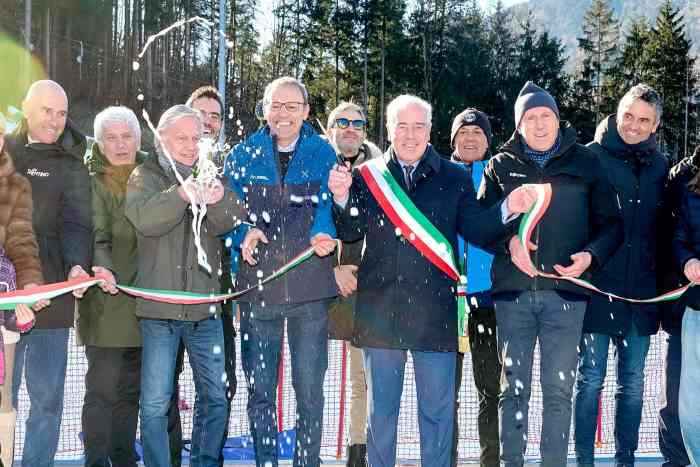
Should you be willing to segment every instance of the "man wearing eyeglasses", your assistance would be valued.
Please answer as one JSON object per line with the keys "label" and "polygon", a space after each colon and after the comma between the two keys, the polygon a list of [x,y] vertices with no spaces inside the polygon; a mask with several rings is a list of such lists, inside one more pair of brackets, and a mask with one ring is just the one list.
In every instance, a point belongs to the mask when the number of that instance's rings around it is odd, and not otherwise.
{"label": "man wearing eyeglasses", "polygon": [[292,385],[295,391],[297,406],[294,466],[319,466],[324,397],[323,382],[327,368],[328,308],[331,299],[337,295],[333,273],[335,241],[336,234],[331,212],[332,198],[327,187],[328,174],[336,160],[335,152],[329,143],[321,138],[305,120],[310,111],[307,91],[303,84],[294,78],[284,77],[271,82],[265,89],[263,103],[266,125],[235,147],[226,160],[225,173],[232,188],[244,198],[250,213],[248,221],[234,231],[230,240],[243,257],[237,279],[241,289],[258,285],[260,280],[312,245],[317,255],[278,278],[240,298],[242,346],[242,364],[248,383],[248,414],[258,465],[277,466],[277,427],[275,401],[279,360],[286,319],[292,370]]}
{"label": "man wearing eyeglasses", "polygon": [[[328,137],[337,154],[351,168],[357,167],[365,161],[382,155],[380,149],[366,139],[366,118],[362,107],[350,102],[343,102],[330,112],[327,124]],[[362,239],[354,242],[344,242],[339,263],[334,269],[335,278],[340,296],[332,305],[329,311],[329,336],[333,339],[351,341],[353,329],[353,316],[356,296],[358,267],[361,259],[364,242]],[[350,344],[349,348],[350,362],[350,378],[352,397],[350,407],[350,425],[349,429],[350,439],[347,456],[347,467],[366,467],[366,426],[367,422],[366,387],[361,349]]]}

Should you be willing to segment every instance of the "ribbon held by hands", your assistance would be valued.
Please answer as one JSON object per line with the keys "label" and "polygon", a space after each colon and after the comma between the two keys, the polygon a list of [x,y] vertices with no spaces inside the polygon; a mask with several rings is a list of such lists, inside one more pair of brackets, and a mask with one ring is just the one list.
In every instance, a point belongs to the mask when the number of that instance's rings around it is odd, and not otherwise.
{"label": "ribbon held by hands", "polygon": [[[676,300],[682,296],[694,284],[690,283],[684,286],[651,298],[645,299],[630,298],[604,291],[600,289],[591,283],[582,279],[571,277],[567,277],[542,271],[533,263],[530,255],[527,256],[536,271],[538,276],[556,280],[566,280],[588,290],[607,296],[611,299],[615,299],[635,303],[657,303]],[[526,251],[530,251],[527,246],[537,225],[544,215],[549,206],[552,196],[552,185],[548,183],[546,184],[531,184],[530,186],[535,189],[537,196],[536,201],[532,208],[523,217],[519,226],[518,237],[521,244]]]}

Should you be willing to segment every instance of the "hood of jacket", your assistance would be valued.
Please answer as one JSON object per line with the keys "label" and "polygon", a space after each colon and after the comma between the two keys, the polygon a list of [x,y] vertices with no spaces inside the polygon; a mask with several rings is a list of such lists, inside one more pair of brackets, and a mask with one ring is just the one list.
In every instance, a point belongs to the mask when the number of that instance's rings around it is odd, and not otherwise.
{"label": "hood of jacket", "polygon": [[626,143],[619,134],[616,121],[616,115],[612,114],[602,121],[601,121],[596,130],[594,141],[600,145],[613,155],[618,157],[632,159],[643,165],[651,164],[651,158],[655,156],[658,152],[657,142],[655,133],[646,140],[634,145]]}
{"label": "hood of jacket", "polygon": [[22,145],[30,145],[33,150],[40,151],[45,151],[50,155],[57,155],[63,153],[68,153],[82,162],[84,157],[87,146],[87,138],[74,125],[70,119],[67,119],[65,129],[56,142],[51,144],[39,143],[28,143],[28,129],[26,119],[22,119],[21,123],[15,130],[12,135],[16,138],[17,142]]}
{"label": "hood of jacket", "polygon": [[0,178],[7,177],[15,173],[15,169],[13,160],[8,151],[3,149],[0,153]]}
{"label": "hood of jacket", "polygon": [[85,164],[91,176],[95,176],[102,180],[108,191],[117,195],[125,195],[127,183],[129,177],[136,166],[142,164],[147,159],[148,155],[140,151],[136,152],[136,159],[134,164],[112,165],[99,147],[98,142],[93,142],[90,152],[85,159]]}

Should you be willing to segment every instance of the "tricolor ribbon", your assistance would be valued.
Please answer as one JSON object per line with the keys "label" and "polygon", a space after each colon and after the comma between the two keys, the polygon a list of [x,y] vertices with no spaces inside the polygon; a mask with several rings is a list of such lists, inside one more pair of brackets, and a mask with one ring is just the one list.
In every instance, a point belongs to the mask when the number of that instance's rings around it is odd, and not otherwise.
{"label": "tricolor ribbon", "polygon": [[[534,188],[537,194],[536,200],[532,208],[523,217],[520,224],[518,235],[521,244],[526,251],[529,251],[528,244],[537,225],[544,215],[549,206],[552,195],[552,188],[551,184],[530,184],[529,187]],[[612,299],[622,300],[633,303],[657,303],[676,300],[682,296],[694,284],[690,283],[684,286],[662,294],[658,296],[646,299],[638,299],[625,297],[612,293],[604,291],[587,281],[578,278],[561,276],[557,274],[547,273],[537,268],[529,256],[531,264],[536,271],[538,276],[556,280],[566,280],[581,287],[606,296]]]}
{"label": "tricolor ribbon", "polygon": [[[278,278],[314,256],[314,247],[309,247],[266,277],[260,280],[258,284],[242,290],[226,294],[213,294],[168,290],[148,289],[117,284],[117,288],[121,291],[135,297],[151,301],[183,305],[212,304],[229,300],[235,299]],[[40,286],[27,290],[18,290],[0,294],[0,310],[14,310],[17,304],[24,304],[30,306],[42,299],[50,300],[61,295],[80,289],[88,288],[105,280],[99,276],[76,278],[61,282]]]}

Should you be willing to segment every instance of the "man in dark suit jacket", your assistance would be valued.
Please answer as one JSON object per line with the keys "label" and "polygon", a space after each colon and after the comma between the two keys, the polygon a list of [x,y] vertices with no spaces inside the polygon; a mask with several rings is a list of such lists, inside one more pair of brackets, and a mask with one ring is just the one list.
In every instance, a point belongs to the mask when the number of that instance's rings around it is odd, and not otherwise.
{"label": "man in dark suit jacket", "polygon": [[[393,100],[387,108],[387,127],[392,143],[384,158],[369,162],[384,171],[384,179],[391,177],[409,202],[404,204],[417,220],[421,217],[432,237],[441,239],[429,253],[416,242],[417,233],[402,231],[373,194],[366,178],[357,172],[352,176],[347,167],[337,167],[330,173],[329,186],[335,201],[334,212],[337,230],[341,239],[349,241],[365,236],[367,245],[358,272],[358,288],[353,343],[363,348],[368,392],[369,416],[367,446],[369,466],[377,467],[395,466],[396,457],[396,433],[407,351],[411,351],[415,373],[418,402],[422,466],[450,467],[455,397],[455,356],[458,345],[455,281],[429,258],[434,254],[456,251],[458,234],[468,241],[483,245],[506,237],[504,222],[512,218],[512,213],[525,212],[534,200],[533,191],[523,188],[513,193],[506,202],[485,210],[476,202],[474,189],[464,167],[440,156],[429,144],[432,108],[428,103],[414,96],[403,95]],[[405,215],[402,221],[412,223]]]}

